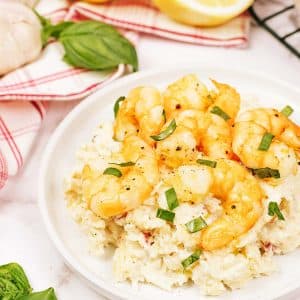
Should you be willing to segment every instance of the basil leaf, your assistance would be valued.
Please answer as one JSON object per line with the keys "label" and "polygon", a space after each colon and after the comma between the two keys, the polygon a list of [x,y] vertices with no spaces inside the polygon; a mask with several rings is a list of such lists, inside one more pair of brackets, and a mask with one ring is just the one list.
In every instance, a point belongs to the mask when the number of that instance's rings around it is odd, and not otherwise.
{"label": "basil leaf", "polygon": [[138,68],[138,60],[136,51],[133,45],[113,27],[104,23],[93,21],[83,21],[85,22],[75,23],[69,26],[60,33],[59,40],[63,45],[65,50],[64,60],[68,63],[76,67],[87,68],[93,70],[102,70],[115,68],[120,64],[131,64],[135,72]]}
{"label": "basil leaf", "polygon": [[267,178],[272,178],[272,177],[277,179],[280,178],[280,174],[279,170],[273,169],[266,167],[267,168],[252,169],[252,174],[257,176],[262,179]]}
{"label": "basil leaf", "polygon": [[165,130],[163,130],[160,134],[156,135],[150,136],[153,140],[158,141],[164,140],[165,139],[171,135],[175,130],[177,126],[175,119],[173,119]]}
{"label": "basil leaf", "polygon": [[52,37],[58,39],[62,31],[73,24],[75,24],[72,22],[62,22],[56,25],[47,25],[43,27],[42,34],[42,40],[43,46],[46,45],[50,37]]}
{"label": "basil leaf", "polygon": [[103,173],[105,175],[110,175],[118,177],[121,177],[122,176],[122,172],[118,169],[117,168],[113,168],[109,167],[110,168],[106,168]]}
{"label": "basil leaf", "polygon": [[276,213],[276,217],[277,216],[279,220],[285,220],[285,219],[282,213],[281,212],[279,207],[277,203],[275,202],[270,202],[268,206],[268,215],[270,216],[274,216]]}
{"label": "basil leaf", "polygon": [[203,250],[199,249],[197,250],[192,254],[181,262],[182,265],[184,269],[185,269],[191,265],[198,260],[199,260],[201,253],[202,255],[202,251]]}
{"label": "basil leaf", "polygon": [[50,20],[42,16],[35,10],[33,10],[40,22],[42,27],[41,36],[42,44],[44,47],[47,43],[50,37],[58,38],[61,32],[69,26],[73,24],[74,23],[69,21],[58,23],[60,24],[52,25],[52,24]]}
{"label": "basil leaf", "polygon": [[29,294],[32,290],[27,278],[22,267],[16,263],[12,263],[0,266],[0,299],[7,300],[12,300],[19,299],[21,296]]}
{"label": "basil leaf", "polygon": [[287,117],[289,117],[294,111],[294,109],[290,106],[289,105],[285,106],[282,110],[281,113]]}
{"label": "basil leaf", "polygon": [[187,229],[190,233],[194,233],[199,231],[204,228],[207,227],[207,224],[204,219],[200,216],[200,217],[194,219],[185,224],[185,225]]}
{"label": "basil leaf", "polygon": [[17,300],[57,300],[54,289],[51,287],[43,291],[39,292],[32,293],[28,295],[22,297]]}
{"label": "basil leaf", "polygon": [[216,168],[217,164],[217,162],[215,161],[208,160],[202,159],[198,159],[196,162],[199,164],[208,166],[212,168]]}
{"label": "basil leaf", "polygon": [[126,98],[123,96],[122,96],[118,98],[114,105],[114,115],[116,119],[120,106],[120,103],[124,101]]}
{"label": "basil leaf", "polygon": [[128,161],[129,162],[117,163],[110,163],[108,164],[117,165],[121,167],[126,167],[133,166],[136,164],[134,162]]}
{"label": "basil leaf", "polygon": [[172,223],[175,217],[175,213],[164,209],[158,208],[157,212],[156,217]]}
{"label": "basil leaf", "polygon": [[271,145],[272,141],[274,137],[274,135],[270,133],[265,133],[258,148],[258,150],[263,151],[267,151]]}
{"label": "basil leaf", "polygon": [[175,209],[175,208],[179,206],[179,204],[176,192],[174,188],[171,188],[166,191],[165,190],[165,194],[168,206],[171,211]]}

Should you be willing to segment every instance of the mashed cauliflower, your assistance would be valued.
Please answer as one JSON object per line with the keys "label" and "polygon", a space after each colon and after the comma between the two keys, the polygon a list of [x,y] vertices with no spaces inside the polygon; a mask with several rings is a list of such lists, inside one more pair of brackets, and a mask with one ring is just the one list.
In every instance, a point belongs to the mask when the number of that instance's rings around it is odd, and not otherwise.
{"label": "mashed cauliflower", "polygon": [[[209,295],[218,295],[229,289],[237,289],[253,278],[271,274],[277,269],[273,259],[274,255],[286,253],[293,250],[300,245],[300,180],[299,169],[296,176],[290,176],[281,184],[275,187],[265,183],[261,184],[268,198],[264,203],[264,213],[254,227],[244,235],[224,248],[210,252],[204,251],[197,262],[190,268],[184,271],[180,262],[191,255],[197,244],[197,233],[188,233],[185,227],[185,223],[200,215],[205,216],[208,225],[222,214],[223,209],[219,200],[212,197],[207,197],[204,202],[195,204],[185,202],[175,209],[176,214],[173,225],[156,217],[157,207],[168,208],[164,195],[166,188],[162,182],[157,185],[148,199],[138,208],[120,216],[105,220],[98,217],[87,208],[87,204],[81,200],[82,190],[81,181],[77,175],[85,164],[90,164],[103,171],[113,152],[117,152],[120,148],[120,144],[112,139],[113,131],[111,123],[106,123],[97,128],[91,142],[80,149],[77,158],[78,165],[71,178],[67,180],[66,195],[68,206],[73,218],[87,235],[90,243],[90,250],[92,254],[101,256],[108,245],[114,245],[113,267],[116,279],[120,281],[128,280],[134,283],[140,282],[151,283],[161,288],[169,290],[174,287],[182,286],[192,281],[197,285],[202,293]],[[285,218],[284,222],[268,215],[268,201],[277,202]]]}

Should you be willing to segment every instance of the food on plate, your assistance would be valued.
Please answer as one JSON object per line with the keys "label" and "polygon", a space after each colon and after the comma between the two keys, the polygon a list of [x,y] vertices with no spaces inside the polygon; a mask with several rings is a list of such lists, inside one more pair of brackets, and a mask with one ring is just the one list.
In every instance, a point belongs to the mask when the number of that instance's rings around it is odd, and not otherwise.
{"label": "food on plate", "polygon": [[[232,146],[234,151],[241,160],[244,165],[252,169],[261,169],[268,168],[274,170],[278,170],[282,179],[291,174],[296,174],[298,165],[297,161],[300,151],[300,127],[294,123],[283,113],[275,109],[270,109],[260,108],[250,110],[245,112],[240,115],[235,125],[233,132]],[[277,178],[273,179],[275,175],[266,179],[276,184],[280,182]]]}
{"label": "food on plate", "polygon": [[11,0],[9,1],[0,1],[0,40],[2,41],[0,45],[0,54],[1,58],[0,65],[0,76],[16,69],[23,65],[32,61],[38,57],[42,48],[41,35],[41,26],[38,18],[32,10],[32,9],[18,1]]}
{"label": "food on plate", "polygon": [[154,4],[163,12],[175,20],[189,25],[204,26],[214,26],[222,24],[226,22],[240,14],[249,8],[254,1],[252,0],[220,0],[216,1],[208,0],[153,0]]}
{"label": "food on plate", "polygon": [[203,83],[194,75],[187,75],[168,86],[164,91],[151,87],[138,87],[116,100],[112,114],[114,121],[101,123],[90,142],[82,147],[78,153],[77,164],[71,176],[67,179],[65,193],[68,207],[72,216],[89,238],[91,254],[102,256],[108,246],[114,246],[113,267],[116,280],[123,281],[150,283],[167,290],[193,282],[206,295],[219,295],[226,291],[243,287],[248,280],[265,275],[269,275],[277,269],[273,256],[292,251],[300,245],[300,217],[299,126],[291,120],[293,109],[287,105],[283,110],[253,106],[230,85],[211,80]]}

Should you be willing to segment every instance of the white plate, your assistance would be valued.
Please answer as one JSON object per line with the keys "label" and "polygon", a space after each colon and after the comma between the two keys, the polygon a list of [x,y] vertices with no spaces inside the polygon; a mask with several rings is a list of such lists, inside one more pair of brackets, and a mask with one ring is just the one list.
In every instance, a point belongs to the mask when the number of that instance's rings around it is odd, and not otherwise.
{"label": "white plate", "polygon": [[231,292],[216,298],[201,296],[200,292],[198,287],[188,287],[175,289],[170,293],[150,285],[141,285],[137,287],[133,287],[128,283],[119,284],[114,281],[112,272],[111,253],[102,259],[93,257],[88,253],[86,237],[81,233],[77,225],[73,222],[66,209],[63,192],[63,178],[72,171],[75,161],[75,151],[83,144],[89,141],[92,133],[101,120],[112,118],[112,106],[117,98],[128,93],[130,89],[140,85],[153,85],[157,87],[164,87],[187,73],[197,73],[201,79],[212,78],[231,84],[242,93],[256,95],[265,105],[280,108],[288,104],[297,109],[293,116],[300,123],[300,110],[297,102],[300,98],[300,91],[284,83],[259,74],[240,70],[232,70],[211,66],[204,65],[138,73],[126,77],[113,83],[91,96],[80,104],[67,116],[54,133],[46,149],[43,160],[39,184],[39,202],[43,218],[50,236],[56,247],[67,263],[83,277],[93,287],[101,293],[115,299],[158,299],[171,300],[187,299],[192,300],[211,299],[225,300],[229,299],[250,300],[263,300],[274,299],[300,286],[300,267],[300,250],[287,255],[275,258],[278,262],[280,271],[270,276],[250,281],[245,288]]}

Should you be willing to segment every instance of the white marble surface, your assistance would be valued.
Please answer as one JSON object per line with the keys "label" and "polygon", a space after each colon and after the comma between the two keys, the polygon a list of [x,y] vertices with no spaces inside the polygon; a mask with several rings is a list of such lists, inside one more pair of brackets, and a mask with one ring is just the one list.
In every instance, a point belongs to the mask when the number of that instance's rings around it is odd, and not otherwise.
{"label": "white marble surface", "polygon": [[[43,151],[48,140],[55,128],[68,112],[76,103],[52,103],[48,114],[41,130],[40,135],[33,148],[31,158],[26,164],[22,172],[12,179],[0,193],[0,264],[16,261],[22,265],[26,271],[35,290],[45,289],[50,286],[54,286],[59,300],[100,300],[104,298],[93,291],[75,274],[67,267],[47,236],[37,205],[37,178]],[[139,47],[140,69],[144,70],[154,67],[162,67],[166,65],[179,65],[189,61],[196,61],[217,62],[221,64],[244,67],[250,70],[259,70],[273,76],[278,77],[300,87],[300,60],[297,59],[260,28],[253,27],[251,34],[251,44],[249,49],[233,49],[211,48],[189,45],[167,41],[147,36],[141,37]],[[300,299],[300,289],[281,299],[292,300]]]}

